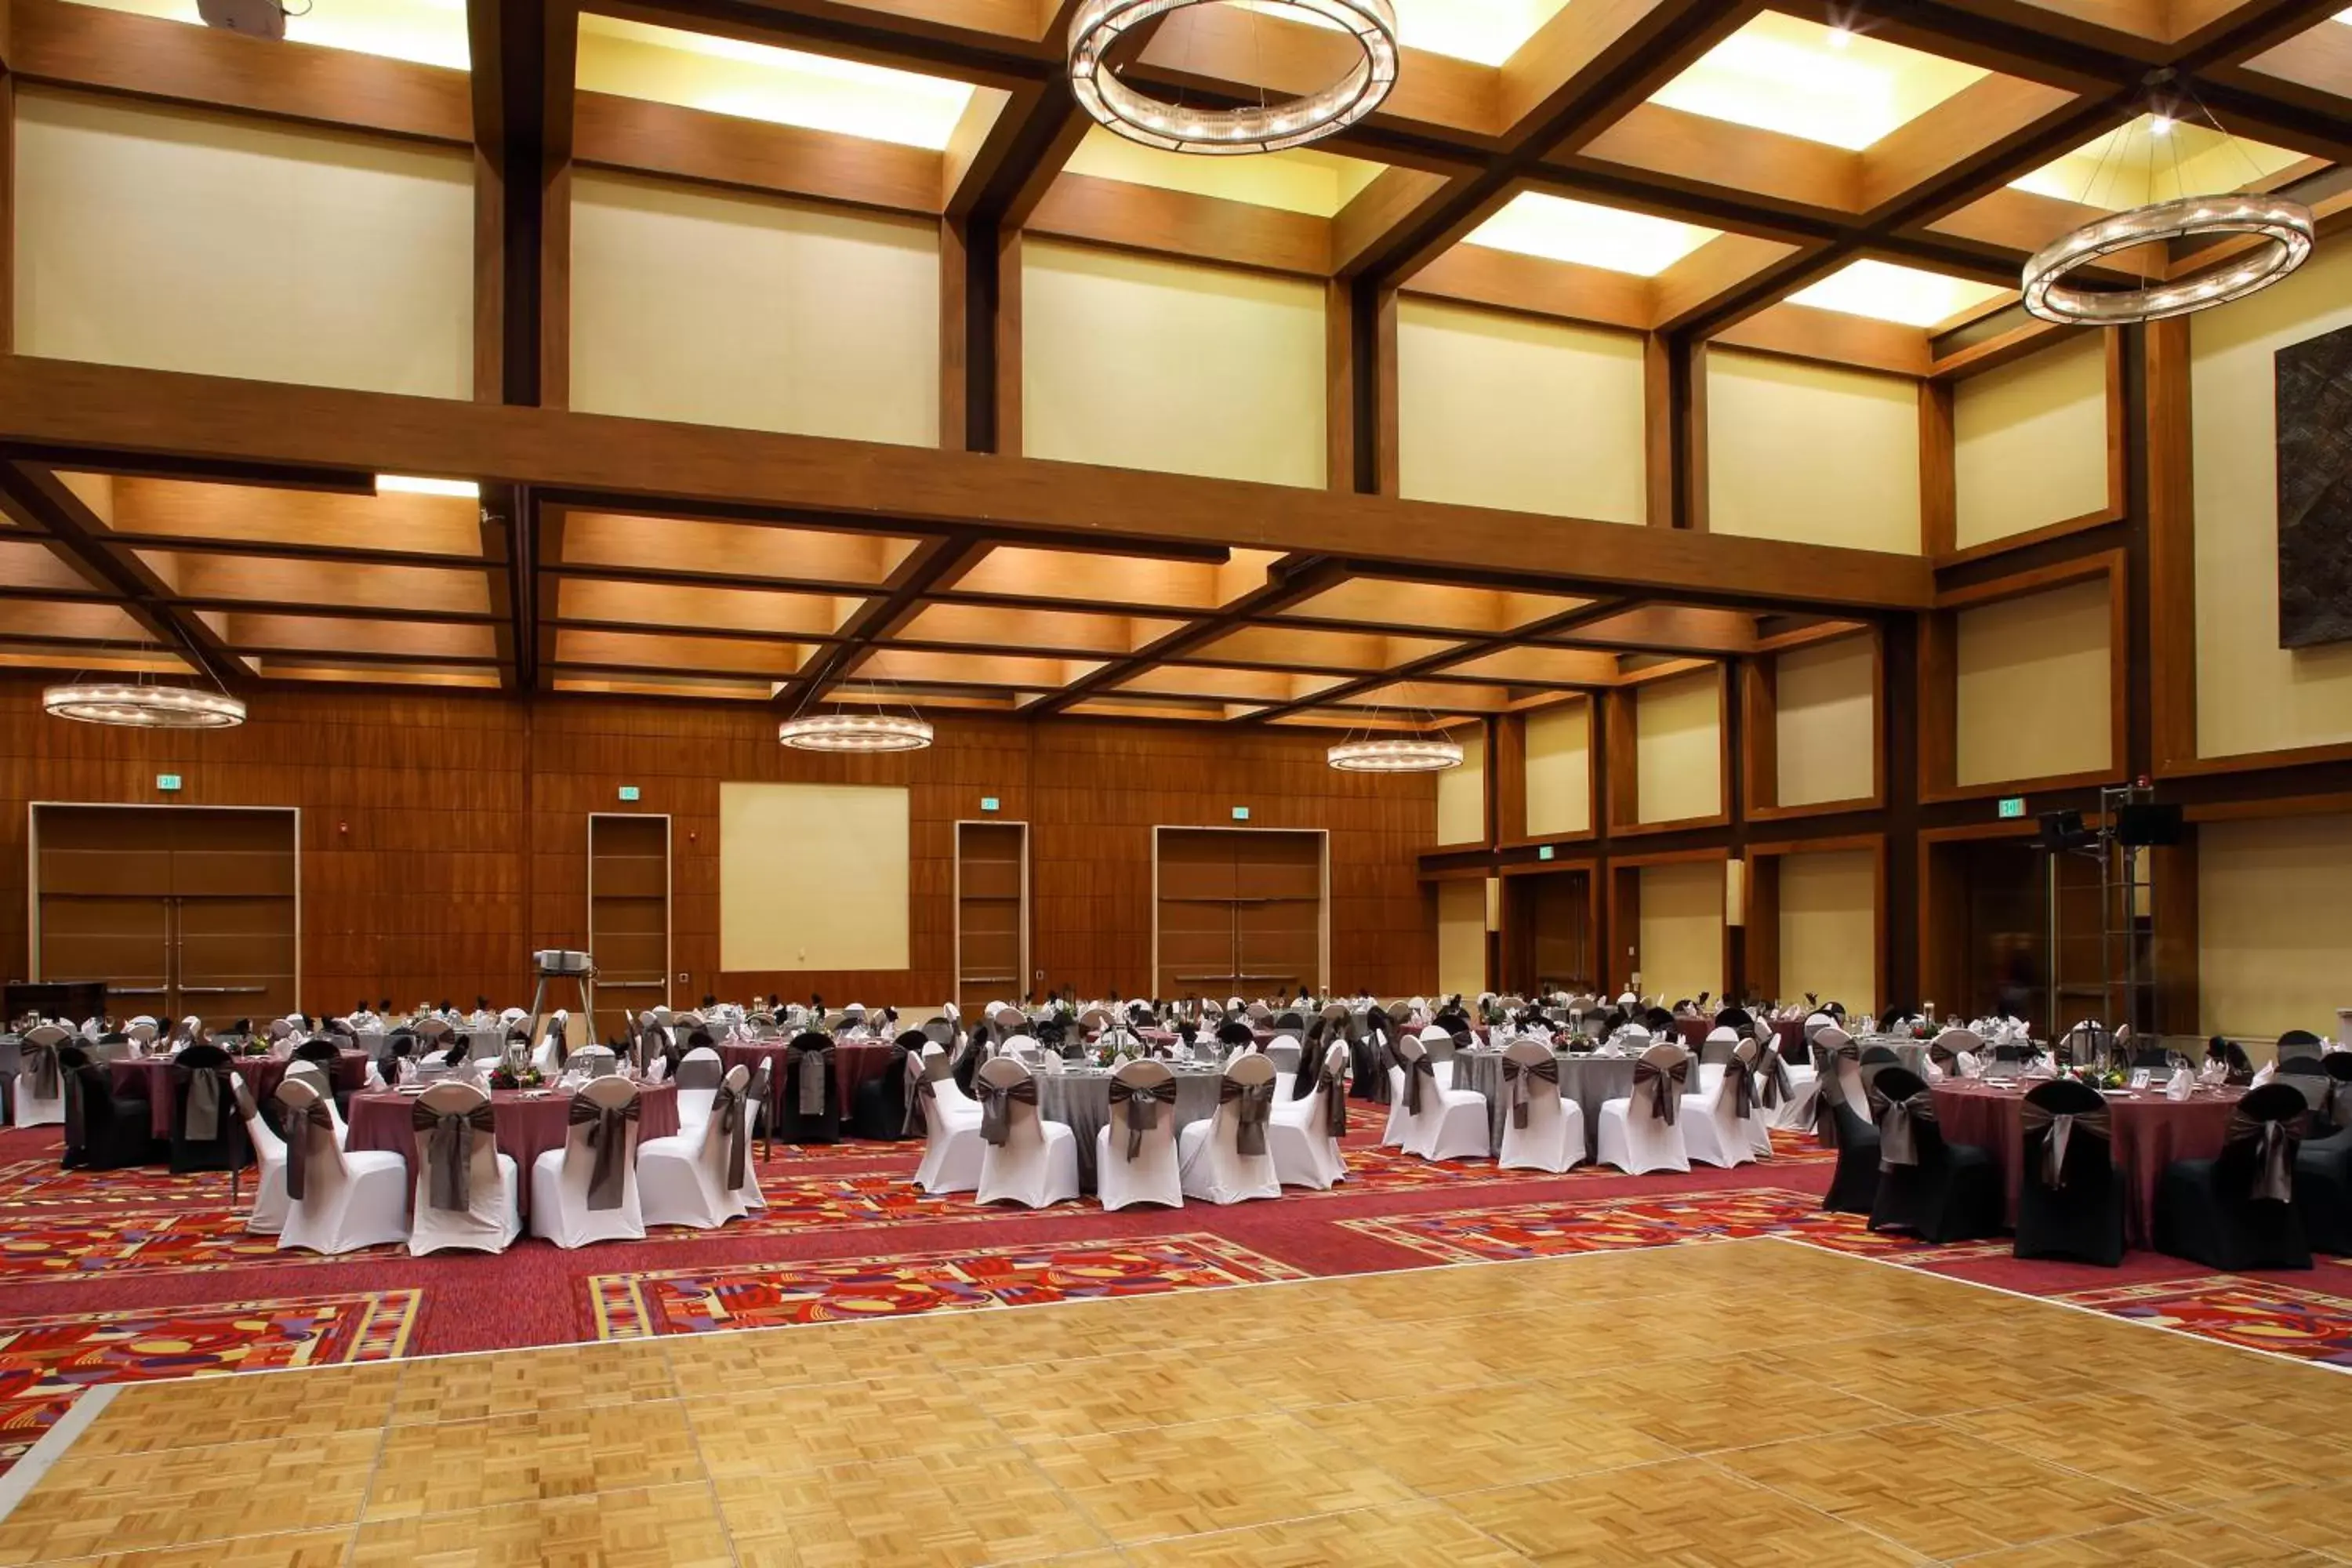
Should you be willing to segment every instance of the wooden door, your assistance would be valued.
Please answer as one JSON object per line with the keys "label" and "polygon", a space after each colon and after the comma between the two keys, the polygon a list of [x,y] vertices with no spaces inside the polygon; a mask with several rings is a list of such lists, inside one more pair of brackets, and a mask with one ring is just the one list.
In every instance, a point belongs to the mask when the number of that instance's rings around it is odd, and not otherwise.
{"label": "wooden door", "polygon": [[1016,1001],[1027,992],[1027,828],[1024,823],[969,821],[956,824],[956,995],[965,1017],[974,1017],[991,1001]]}
{"label": "wooden door", "polygon": [[163,813],[173,827],[172,887],[176,925],[173,953],[174,1012],[197,1014],[210,1026],[284,1016],[297,1008],[298,935],[295,915],[297,865],[291,813],[169,810]]}
{"label": "wooden door", "polygon": [[1597,956],[1591,921],[1591,871],[1580,869],[1535,874],[1505,879],[1508,941],[1502,976],[1507,988],[1532,996],[1551,991],[1592,992],[1598,985]]}
{"label": "wooden door", "polygon": [[631,1015],[670,1005],[670,818],[665,815],[591,813],[589,816],[588,949],[597,966],[596,989]]}
{"label": "wooden door", "polygon": [[1312,832],[1163,827],[1157,832],[1156,994],[1167,997],[1254,997],[1322,984],[1324,880],[1322,837]]}

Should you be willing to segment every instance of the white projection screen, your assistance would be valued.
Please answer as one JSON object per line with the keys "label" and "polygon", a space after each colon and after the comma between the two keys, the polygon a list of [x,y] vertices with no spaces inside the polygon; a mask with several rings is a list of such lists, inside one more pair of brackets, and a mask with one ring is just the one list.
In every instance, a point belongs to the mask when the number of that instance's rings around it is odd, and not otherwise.
{"label": "white projection screen", "polygon": [[720,963],[727,972],[822,970],[906,970],[909,963],[909,792],[904,787],[723,782],[720,786]]}

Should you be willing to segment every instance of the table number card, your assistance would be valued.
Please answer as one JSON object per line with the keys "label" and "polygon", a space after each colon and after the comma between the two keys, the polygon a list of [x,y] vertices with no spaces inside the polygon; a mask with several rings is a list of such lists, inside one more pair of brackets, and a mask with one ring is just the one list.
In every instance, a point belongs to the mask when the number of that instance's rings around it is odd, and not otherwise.
{"label": "table number card", "polygon": [[2136,1091],[2149,1089],[2151,1082],[2151,1069],[2143,1068],[2133,1071],[2129,1080],[2129,1088]]}

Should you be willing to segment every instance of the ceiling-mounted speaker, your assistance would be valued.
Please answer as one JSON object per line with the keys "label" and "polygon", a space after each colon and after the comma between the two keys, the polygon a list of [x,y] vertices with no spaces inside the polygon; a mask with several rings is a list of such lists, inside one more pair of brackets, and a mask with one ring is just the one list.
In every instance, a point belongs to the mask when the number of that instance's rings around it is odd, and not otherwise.
{"label": "ceiling-mounted speaker", "polygon": [[208,26],[264,38],[281,39],[285,37],[287,16],[277,0],[198,0],[197,7],[202,20]]}
{"label": "ceiling-mounted speaker", "polygon": [[2116,843],[2126,846],[2168,846],[2179,843],[2183,834],[2184,814],[2179,805],[2143,803],[2117,806],[2113,816]]}

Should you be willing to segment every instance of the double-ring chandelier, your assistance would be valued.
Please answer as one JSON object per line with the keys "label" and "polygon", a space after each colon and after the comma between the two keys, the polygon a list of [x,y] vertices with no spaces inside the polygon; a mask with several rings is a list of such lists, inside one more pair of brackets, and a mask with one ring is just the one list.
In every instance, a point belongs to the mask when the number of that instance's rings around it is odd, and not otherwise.
{"label": "double-ring chandelier", "polygon": [[[2315,242],[2314,215],[2305,204],[2277,195],[2227,192],[2151,202],[2084,224],[2034,253],[2022,270],[2022,304],[2035,317],[2063,324],[2110,326],[2165,320],[2241,300],[2284,278],[2307,259]],[[2220,258],[2179,276],[2145,277],[2137,289],[2100,289],[2073,281],[2084,268],[2147,245],[2161,255],[2171,241],[2212,238],[2224,243]],[[2172,149],[2171,172],[2176,191],[2183,184],[2176,121],[2181,105],[2153,97],[2174,75],[2169,69],[2152,73],[2147,182],[2153,186],[2158,142]],[[2235,147],[2237,143],[2191,93],[2188,101],[2217,134]],[[2117,131],[2090,176],[2094,187],[2124,133]]]}
{"label": "double-ring chandelier", "polygon": [[76,682],[50,686],[43,692],[43,710],[49,716],[83,722],[142,729],[197,730],[225,729],[244,723],[247,714],[245,702],[226,693],[193,688],[143,684]]}
{"label": "double-ring chandelier", "polygon": [[1337,27],[1353,37],[1362,55],[1339,81],[1305,97],[1231,108],[1205,108],[1171,102],[1131,89],[1120,80],[1107,58],[1124,33],[1152,19],[1220,0],[1087,0],[1072,22],[1068,43],[1068,68],[1073,93],[1092,118],[1118,134],[1145,145],[1181,153],[1238,154],[1275,152],[1323,139],[1371,114],[1395,85],[1399,58],[1398,31],[1391,0],[1259,0],[1261,9],[1302,11],[1310,22]]}
{"label": "double-ring chandelier", "polygon": [[1412,773],[1443,771],[1463,765],[1465,754],[1461,744],[1441,737],[1389,737],[1348,741],[1327,749],[1328,764],[1337,771],[1371,773]]}
{"label": "double-ring chandelier", "polygon": [[780,723],[777,740],[787,748],[826,752],[885,752],[920,750],[933,744],[933,725],[915,715],[874,711],[799,715]]}

